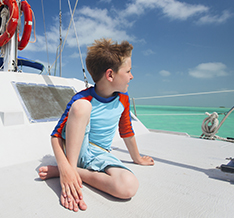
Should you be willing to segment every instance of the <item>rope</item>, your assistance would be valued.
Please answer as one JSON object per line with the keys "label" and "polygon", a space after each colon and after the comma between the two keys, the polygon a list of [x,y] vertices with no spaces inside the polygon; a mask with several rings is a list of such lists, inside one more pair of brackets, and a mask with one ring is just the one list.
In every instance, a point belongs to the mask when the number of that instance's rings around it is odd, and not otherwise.
{"label": "rope", "polygon": [[28,41],[31,43],[35,43],[36,41],[36,32],[35,34],[36,23],[35,16],[33,11],[31,8],[32,16],[33,14],[34,26],[34,41]]}
{"label": "rope", "polygon": [[203,131],[202,137],[204,134],[206,138],[214,139],[213,138],[214,136],[218,130],[217,128],[219,124],[218,118],[218,114],[215,112],[214,112],[211,114],[210,114],[207,112],[205,113],[208,117],[204,119],[201,127],[202,129],[202,133]]}
{"label": "rope", "polygon": [[228,139],[217,136],[216,134],[221,126],[230,114],[234,109],[234,107],[232,107],[226,114],[225,116],[219,124],[218,118],[218,114],[215,112],[214,112],[211,114],[210,115],[207,111],[206,114],[208,117],[204,119],[201,127],[203,132],[200,138],[210,139],[212,140],[216,139],[223,140],[229,142],[234,142],[234,140],[232,139]]}
{"label": "rope", "polygon": [[1,18],[2,21],[1,22],[0,33],[1,35],[5,32],[6,22],[9,12],[7,8],[5,7],[4,7],[1,12],[1,16],[0,14]]}
{"label": "rope", "polygon": [[14,10],[13,9],[9,19],[8,20],[6,26],[6,32],[8,36],[8,38],[10,38],[10,34],[7,29],[8,29],[7,26],[8,28],[8,24],[10,21],[12,19]]}

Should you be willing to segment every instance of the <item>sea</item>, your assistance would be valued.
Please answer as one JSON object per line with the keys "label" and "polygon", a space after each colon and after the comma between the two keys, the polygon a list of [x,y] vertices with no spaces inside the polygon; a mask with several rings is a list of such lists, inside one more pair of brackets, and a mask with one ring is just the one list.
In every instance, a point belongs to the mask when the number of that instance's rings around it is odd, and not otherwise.
{"label": "sea", "polygon": [[[207,112],[211,114],[214,112],[218,113],[219,117],[218,118],[220,124],[225,115],[231,108],[223,108],[201,107],[193,107],[171,106],[166,106],[144,105],[136,105],[136,114],[138,119],[149,129],[169,131],[186,133],[193,137],[200,137],[202,133],[201,126],[204,120],[207,116],[205,113]],[[234,110],[227,118],[218,131],[217,135],[224,138],[229,137],[234,138]],[[131,104],[131,110],[135,115],[133,106]]]}

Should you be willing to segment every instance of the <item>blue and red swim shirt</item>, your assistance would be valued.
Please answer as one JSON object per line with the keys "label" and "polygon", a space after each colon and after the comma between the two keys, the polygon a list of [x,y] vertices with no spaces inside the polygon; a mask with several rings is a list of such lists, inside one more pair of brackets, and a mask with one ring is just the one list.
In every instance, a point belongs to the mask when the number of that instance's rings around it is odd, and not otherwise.
{"label": "blue and red swim shirt", "polygon": [[127,93],[114,93],[114,95],[108,98],[104,98],[97,95],[95,91],[95,86],[79,92],[73,96],[71,100],[67,105],[65,111],[61,117],[51,135],[51,136],[56,137],[62,138],[62,132],[65,125],[67,121],[70,109],[73,103],[77,100],[81,99],[85,99],[89,101],[92,105],[92,109],[90,117],[90,124],[89,141],[93,143],[106,149],[110,149],[111,144],[115,134],[117,127],[119,127],[119,133],[122,138],[130,137],[134,135],[134,132],[132,126],[130,111],[130,104],[129,97]]}

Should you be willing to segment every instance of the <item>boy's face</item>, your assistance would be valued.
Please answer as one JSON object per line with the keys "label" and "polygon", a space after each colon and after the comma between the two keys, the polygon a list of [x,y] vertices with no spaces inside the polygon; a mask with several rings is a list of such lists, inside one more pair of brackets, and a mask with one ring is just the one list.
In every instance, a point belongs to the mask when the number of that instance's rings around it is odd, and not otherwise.
{"label": "boy's face", "polygon": [[131,72],[131,57],[127,57],[124,62],[120,67],[117,73],[114,73],[114,81],[113,86],[114,84],[115,91],[120,92],[127,92],[129,84],[128,86],[128,84],[133,78],[133,76]]}

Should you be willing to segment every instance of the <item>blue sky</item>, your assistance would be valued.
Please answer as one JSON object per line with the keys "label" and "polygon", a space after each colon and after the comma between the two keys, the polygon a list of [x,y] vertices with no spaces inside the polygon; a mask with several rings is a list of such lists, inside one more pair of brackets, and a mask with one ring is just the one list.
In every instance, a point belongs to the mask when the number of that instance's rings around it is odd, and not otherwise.
{"label": "blue sky", "polygon": [[[131,81],[129,91],[130,97],[160,96],[215,91],[234,90],[234,0],[128,0],[124,1],[104,0],[79,0],[74,18],[84,63],[86,54],[86,46],[103,37],[118,41],[127,40],[133,44],[132,71],[135,78]],[[35,44],[30,43],[19,55],[41,62],[46,66],[53,64],[55,60],[56,50],[59,44],[59,0],[43,1],[49,57],[47,56],[44,29],[42,7],[41,1],[27,0],[34,12],[36,20],[36,34],[37,40]],[[162,98],[143,100],[136,100],[136,104],[177,105],[185,106],[216,107],[222,106],[229,107],[234,106],[234,92],[217,94],[169,98]],[[73,26],[71,26],[63,52],[62,75],[65,77],[83,79],[82,71]],[[70,14],[67,0],[62,0],[62,37],[65,38],[70,20]],[[70,0],[72,10],[76,1]],[[92,83],[92,79],[88,77],[88,81]],[[30,71],[26,67],[23,71]],[[35,39],[32,34],[31,40]],[[54,68],[51,73],[54,74]]]}

